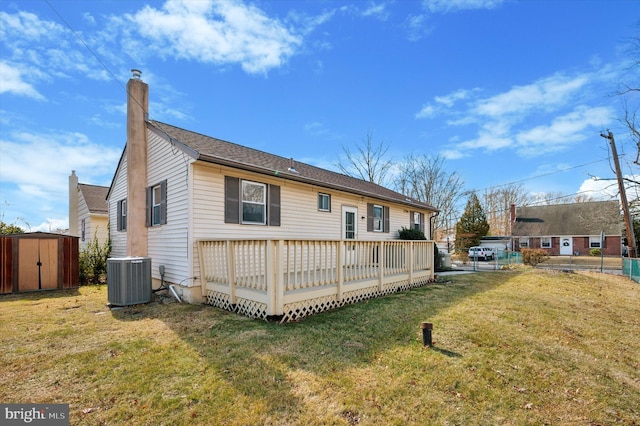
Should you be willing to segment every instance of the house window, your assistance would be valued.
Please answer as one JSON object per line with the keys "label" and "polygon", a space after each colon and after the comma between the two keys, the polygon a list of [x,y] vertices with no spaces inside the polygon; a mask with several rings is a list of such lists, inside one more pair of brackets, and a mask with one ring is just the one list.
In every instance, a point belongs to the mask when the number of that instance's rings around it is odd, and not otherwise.
{"label": "house window", "polygon": [[146,226],[155,226],[162,225],[167,223],[167,181],[165,180],[158,184],[146,188]]}
{"label": "house window", "polygon": [[383,207],[378,205],[374,205],[373,208],[373,231],[376,232],[382,232],[383,230]]}
{"label": "house window", "polygon": [[519,242],[519,247],[522,248],[528,248],[529,246],[529,240],[527,239],[520,239]]}
{"label": "house window", "polygon": [[330,194],[318,193],[318,209],[319,211],[323,211],[330,212],[331,210],[331,198]]}
{"label": "house window", "polygon": [[589,248],[601,248],[601,237],[599,236],[591,236],[593,237],[589,237]]}
{"label": "house window", "polygon": [[85,241],[86,223],[86,219],[82,219],[81,222],[81,240],[84,241]]}
{"label": "house window", "polygon": [[386,206],[376,205],[368,203],[367,206],[367,232],[382,232],[389,233],[389,207]]}
{"label": "house window", "polygon": [[280,226],[280,186],[249,181],[242,180],[236,177],[225,176],[225,191],[224,222],[236,224],[259,224],[271,226]]}
{"label": "house window", "polygon": [[423,229],[422,226],[422,220],[423,214],[419,212],[413,212],[413,229],[420,231]]}
{"label": "house window", "polygon": [[161,192],[161,187],[162,186],[158,185],[152,188],[152,226],[158,225],[160,224],[161,210],[162,197]]}
{"label": "house window", "polygon": [[542,237],[541,240],[541,248],[551,248],[552,246],[552,244],[551,237]]}
{"label": "house window", "polygon": [[127,203],[126,198],[122,200],[118,201],[117,210],[117,231],[126,231],[127,227]]}
{"label": "house window", "polygon": [[267,186],[265,184],[248,181],[242,181],[242,223],[266,225],[266,190]]}

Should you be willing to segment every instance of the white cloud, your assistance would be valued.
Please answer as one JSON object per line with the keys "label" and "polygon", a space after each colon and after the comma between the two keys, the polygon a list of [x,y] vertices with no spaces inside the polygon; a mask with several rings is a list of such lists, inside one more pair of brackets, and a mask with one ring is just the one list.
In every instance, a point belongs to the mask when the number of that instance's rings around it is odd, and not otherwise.
{"label": "white cloud", "polygon": [[468,90],[460,89],[449,94],[442,96],[436,96],[432,99],[435,102],[424,105],[420,111],[415,114],[415,118],[430,118],[442,112],[444,107],[448,108],[452,108],[457,101],[463,100],[469,98],[473,92],[475,92],[479,89]]}
{"label": "white cloud", "polygon": [[85,135],[78,133],[61,133],[42,134],[21,132],[12,134],[9,139],[0,139],[0,150],[2,154],[0,158],[0,179],[4,185],[15,185],[24,193],[46,200],[65,200],[68,189],[68,176],[73,169],[88,182],[111,177],[121,154],[120,150],[104,146],[90,141]]}
{"label": "white cloud", "polygon": [[443,13],[451,11],[485,9],[493,9],[500,6],[503,2],[503,0],[423,0],[423,7],[431,12],[438,12]]}
{"label": "white cloud", "polygon": [[289,57],[293,55],[302,42],[301,37],[290,32],[280,21],[268,17],[257,7],[233,1],[216,2],[208,1],[193,2],[182,0],[167,0],[161,10],[146,6],[130,18],[140,34],[153,44],[147,46],[163,57],[174,57],[223,65],[239,63],[247,73],[265,73],[270,69],[282,66]]}
{"label": "white cloud", "polygon": [[19,69],[10,65],[3,61],[0,61],[0,93],[11,93],[15,95],[24,96],[39,100],[44,100],[45,98],[30,84],[23,80],[22,73]]}
{"label": "white cloud", "polygon": [[386,8],[386,4],[382,3],[377,4],[372,2],[369,7],[362,12],[362,16],[369,17],[375,17],[381,20],[385,20],[388,19],[389,13]]}
{"label": "white cloud", "polygon": [[588,78],[585,74],[572,77],[567,77],[560,75],[555,75],[537,81],[531,84],[522,86],[516,86],[506,92],[478,102],[474,112],[479,115],[494,117],[503,116],[507,114],[519,114],[534,110],[550,110],[566,104],[574,95],[588,83]]}
{"label": "white cloud", "polygon": [[530,156],[547,152],[560,151],[577,142],[584,140],[593,135],[594,129],[601,128],[609,124],[612,120],[614,113],[611,109],[604,107],[591,108],[584,106],[579,106],[573,112],[554,118],[549,125],[540,125],[517,134],[516,139],[521,153]]}
{"label": "white cloud", "polygon": [[419,40],[433,32],[434,28],[432,25],[428,25],[427,22],[428,17],[422,13],[417,15],[409,15],[405,20],[404,24],[408,39],[413,42],[419,41]]}
{"label": "white cloud", "polygon": [[415,118],[420,119],[425,118],[429,118],[433,117],[438,114],[438,110],[434,105],[430,104],[429,104],[422,106],[422,109],[415,114]]}

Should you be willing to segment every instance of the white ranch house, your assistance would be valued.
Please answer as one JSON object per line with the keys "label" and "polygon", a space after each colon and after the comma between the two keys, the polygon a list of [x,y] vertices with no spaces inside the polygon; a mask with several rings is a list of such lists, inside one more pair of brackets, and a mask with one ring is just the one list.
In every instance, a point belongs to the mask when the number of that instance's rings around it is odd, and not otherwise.
{"label": "white ranch house", "polygon": [[[127,142],[107,196],[113,257],[146,256],[151,257],[154,286],[159,285],[161,264],[165,270],[164,281],[178,288],[184,300],[193,303],[207,303],[257,318],[280,317],[286,321],[361,300],[425,284],[433,279],[433,243],[431,239],[431,218],[438,213],[435,208],[378,185],[285,158],[148,119],[148,87],[135,71],[127,86],[128,98]],[[428,241],[400,241],[397,233],[402,227],[422,229]]]}

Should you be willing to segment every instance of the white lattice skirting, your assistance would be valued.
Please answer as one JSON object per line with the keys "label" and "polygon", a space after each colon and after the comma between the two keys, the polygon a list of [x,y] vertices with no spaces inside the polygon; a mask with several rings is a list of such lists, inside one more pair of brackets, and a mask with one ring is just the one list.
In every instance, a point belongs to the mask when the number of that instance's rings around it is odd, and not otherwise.
{"label": "white lattice skirting", "polygon": [[[426,278],[411,284],[407,281],[398,282],[384,286],[382,290],[372,287],[351,291],[344,293],[342,302],[338,302],[335,296],[326,296],[285,304],[283,308],[284,313],[281,319],[280,323],[300,320],[308,316],[344,306],[350,304],[354,304],[369,299],[383,296],[423,286],[429,283],[430,279]],[[263,303],[238,297],[235,305],[230,303],[229,295],[219,292],[208,290],[205,303],[219,308],[257,319],[268,320],[268,306]]]}

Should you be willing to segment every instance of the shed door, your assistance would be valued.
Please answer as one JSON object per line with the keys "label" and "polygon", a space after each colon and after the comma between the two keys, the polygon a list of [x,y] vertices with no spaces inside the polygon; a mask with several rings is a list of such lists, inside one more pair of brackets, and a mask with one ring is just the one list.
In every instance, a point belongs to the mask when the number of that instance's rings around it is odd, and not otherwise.
{"label": "shed door", "polygon": [[54,289],[58,287],[58,239],[25,239],[19,240],[18,261],[18,291],[25,291],[43,289]]}

